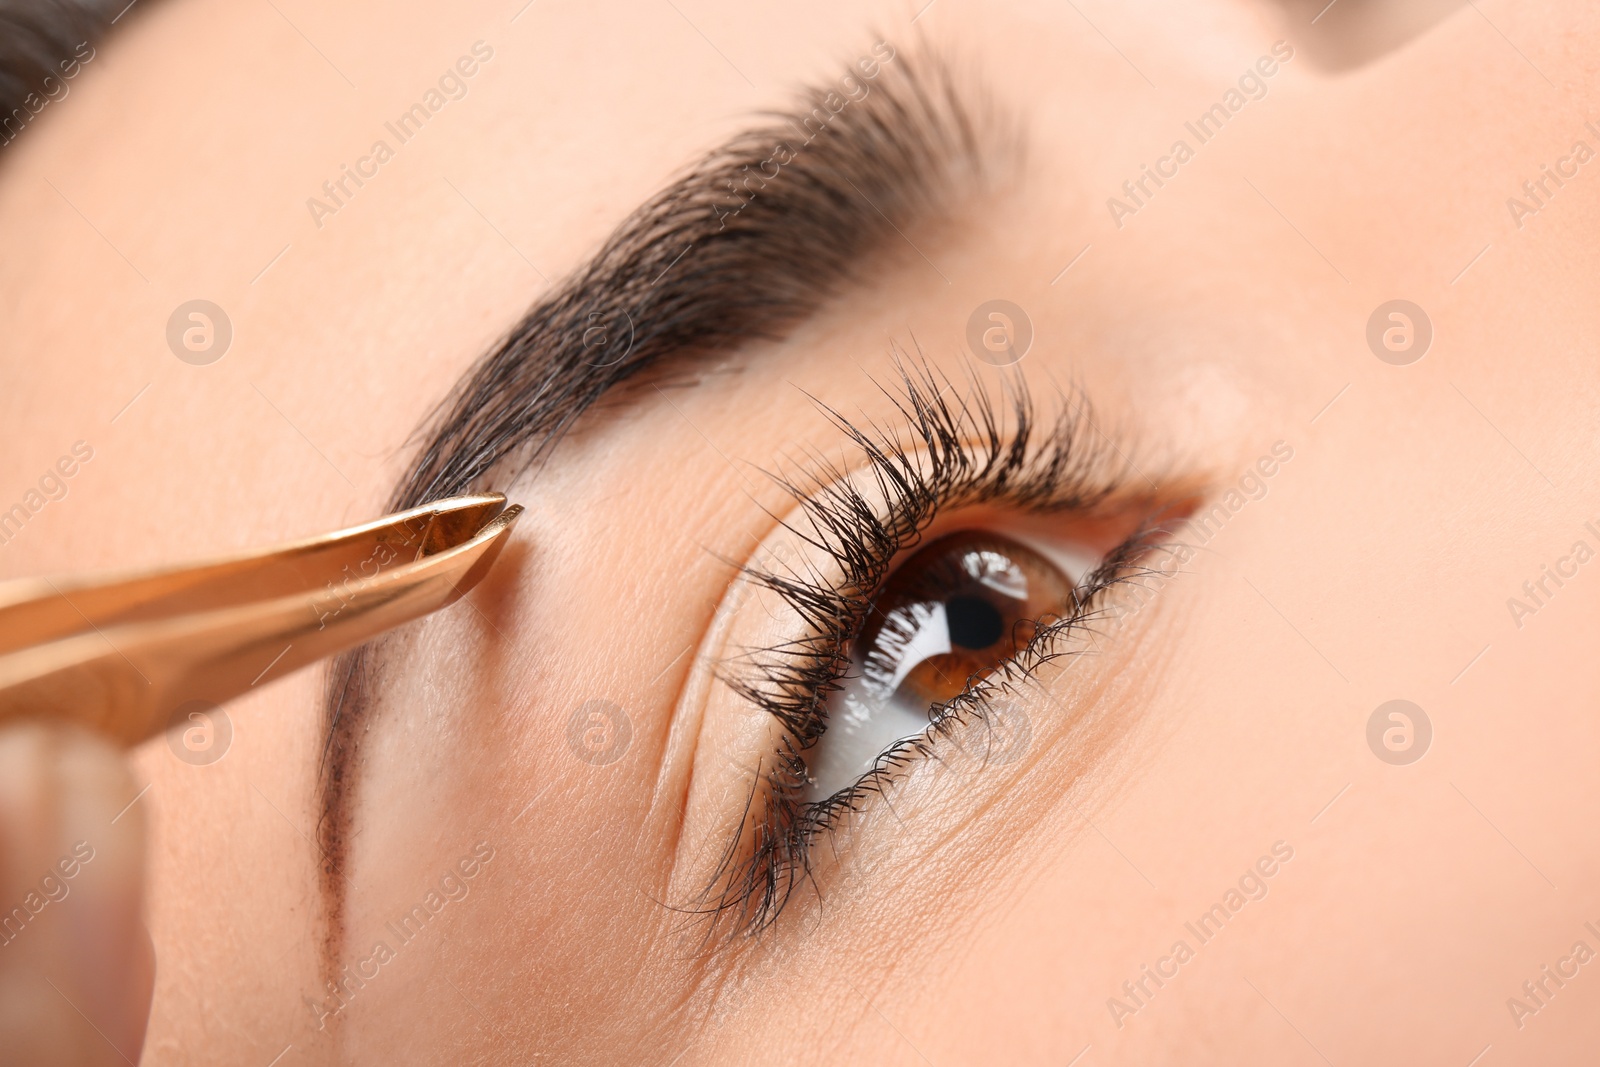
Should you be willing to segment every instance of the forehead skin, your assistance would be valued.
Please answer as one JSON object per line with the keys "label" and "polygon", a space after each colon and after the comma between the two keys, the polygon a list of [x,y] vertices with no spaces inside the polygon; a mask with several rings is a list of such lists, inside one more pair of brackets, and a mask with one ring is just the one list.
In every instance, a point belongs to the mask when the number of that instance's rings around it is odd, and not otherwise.
{"label": "forehead skin", "polygon": [[[1505,202],[1584,139],[1597,27],[1585,5],[1463,8],[1407,47],[1334,79],[1304,49],[1120,229],[1105,205],[1278,40],[1311,32],[1255,5],[1017,4],[1002,12],[944,0],[917,21],[933,43],[951,42],[1029,128],[1031,153],[1015,184],[915,242],[883,275],[750,363],[592,420],[512,496],[529,506],[522,543],[472,601],[401,635],[409,659],[365,754],[342,964],[355,964],[481,840],[494,858],[318,1032],[312,1005],[326,1002],[315,790],[322,722],[316,671],[275,682],[231,707],[237,737],[221,763],[196,769],[154,742],[135,756],[154,833],[149,917],[160,960],[149,1062],[547,1061],[647,1062],[941,1062],[1086,1062],[1463,1062],[1550,1062],[1594,1033],[1600,983],[1572,982],[1519,1030],[1505,1003],[1587,934],[1597,882],[1593,630],[1598,599],[1584,570],[1517,626],[1506,605],[1596,519],[1595,176],[1584,167],[1518,228]],[[0,161],[3,507],[81,439],[95,456],[0,554],[4,575],[157,562],[333,528],[377,513],[410,453],[401,444],[478,353],[677,169],[804,78],[826,80],[879,35],[911,47],[910,12],[897,6],[593,5],[242,6],[176,1],[135,18]],[[768,532],[748,465],[835,442],[797,388],[881,415],[865,376],[885,374],[888,342],[916,340],[953,369],[970,310],[999,294],[1027,307],[1039,337],[1024,371],[1083,383],[1104,414],[1168,466],[1227,485],[1282,439],[1295,456],[1128,633],[1117,678],[1059,690],[1099,695],[1138,726],[1089,791],[1061,798],[1048,720],[1040,716],[1034,772],[963,819],[929,807],[895,833],[925,864],[891,851],[761,944],[697,959],[660,901],[683,898],[670,860],[692,784],[720,754],[696,749],[706,668],[694,655],[728,586],[723,564]],[[319,229],[305,205],[480,39],[495,53],[437,116]],[[1279,840],[1295,849],[1269,887],[1119,1028],[1106,1006]],[[1436,333],[1427,357],[1403,369],[1375,360],[1364,337],[1372,309],[1399,296],[1424,306]],[[1374,760],[1365,736],[1372,709],[1396,697],[1424,706],[1436,733],[1427,758],[1399,769]],[[575,761],[564,740],[570,712],[590,698],[623,703],[634,726],[630,751],[607,768]],[[220,362],[195,368],[167,349],[168,315],[195,297],[225,308],[235,340]]]}

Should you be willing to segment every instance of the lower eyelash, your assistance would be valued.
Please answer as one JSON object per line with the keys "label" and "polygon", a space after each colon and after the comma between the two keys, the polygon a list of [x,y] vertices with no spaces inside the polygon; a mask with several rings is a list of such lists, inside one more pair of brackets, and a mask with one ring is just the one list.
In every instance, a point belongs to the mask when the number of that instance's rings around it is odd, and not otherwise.
{"label": "lower eyelash", "polygon": [[[746,812],[695,912],[750,935],[770,927],[800,885],[811,878],[810,853],[816,838],[888,785],[898,767],[931,751],[932,742],[962,722],[984,718],[998,682],[985,679],[936,711],[928,732],[891,747],[853,787],[819,803],[801,799],[808,772],[805,754],[827,727],[826,703],[850,669],[849,644],[860,632],[877,591],[899,555],[916,545],[937,516],[953,508],[994,502],[1024,512],[1096,515],[1124,493],[1132,465],[1108,439],[1090,437],[1093,422],[1083,398],[1062,394],[1056,418],[1041,433],[1033,399],[1020,372],[1007,375],[997,396],[970,373],[964,393],[923,359],[896,354],[897,385],[882,388],[905,424],[893,432],[871,422],[860,428],[818,401],[818,408],[863,457],[879,506],[852,486],[840,465],[811,457],[811,473],[803,479],[770,475],[798,505],[801,518],[785,528],[832,561],[840,576],[828,578],[814,568],[744,569],[744,579],[777,595],[796,615],[806,635],[788,643],[746,651],[723,666],[722,682],[782,723],[786,736],[771,765],[753,781]],[[1111,586],[1138,572],[1133,563],[1154,536],[1147,528],[1114,551],[1085,581],[1079,606],[1070,617],[1045,625],[1011,662],[1023,678],[1057,656],[1060,638],[1085,624]]]}

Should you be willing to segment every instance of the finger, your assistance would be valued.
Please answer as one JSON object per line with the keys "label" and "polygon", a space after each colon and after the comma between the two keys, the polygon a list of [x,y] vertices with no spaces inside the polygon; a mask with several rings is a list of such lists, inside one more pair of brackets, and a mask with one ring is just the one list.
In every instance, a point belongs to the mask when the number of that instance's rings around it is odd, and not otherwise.
{"label": "finger", "polygon": [[144,826],[140,804],[129,805],[137,792],[122,757],[107,744],[78,730],[27,723],[0,729],[0,1057],[9,1062],[49,1065],[135,1065],[139,1060],[153,983],[153,956],[142,920]]}

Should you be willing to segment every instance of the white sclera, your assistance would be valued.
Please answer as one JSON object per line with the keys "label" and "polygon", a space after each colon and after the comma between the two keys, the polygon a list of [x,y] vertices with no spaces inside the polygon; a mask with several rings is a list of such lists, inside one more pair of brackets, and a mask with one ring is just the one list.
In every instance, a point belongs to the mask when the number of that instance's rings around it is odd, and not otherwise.
{"label": "white sclera", "polygon": [[900,617],[909,637],[900,644],[890,679],[883,679],[857,661],[853,675],[833,700],[828,730],[807,755],[811,779],[807,791],[806,800],[824,800],[855,782],[872,767],[878,756],[897,742],[920,734],[929,724],[926,708],[912,706],[892,696],[909,671],[927,658],[952,651],[944,604],[915,604]]}

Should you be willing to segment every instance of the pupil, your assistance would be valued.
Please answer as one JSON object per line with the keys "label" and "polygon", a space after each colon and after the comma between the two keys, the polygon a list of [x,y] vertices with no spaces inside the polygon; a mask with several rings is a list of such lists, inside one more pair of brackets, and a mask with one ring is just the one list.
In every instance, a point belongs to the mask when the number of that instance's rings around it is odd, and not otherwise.
{"label": "pupil", "polygon": [[986,649],[998,642],[1004,631],[1004,619],[995,606],[986,599],[970,595],[956,595],[944,602],[950,641],[953,646],[976,650]]}

